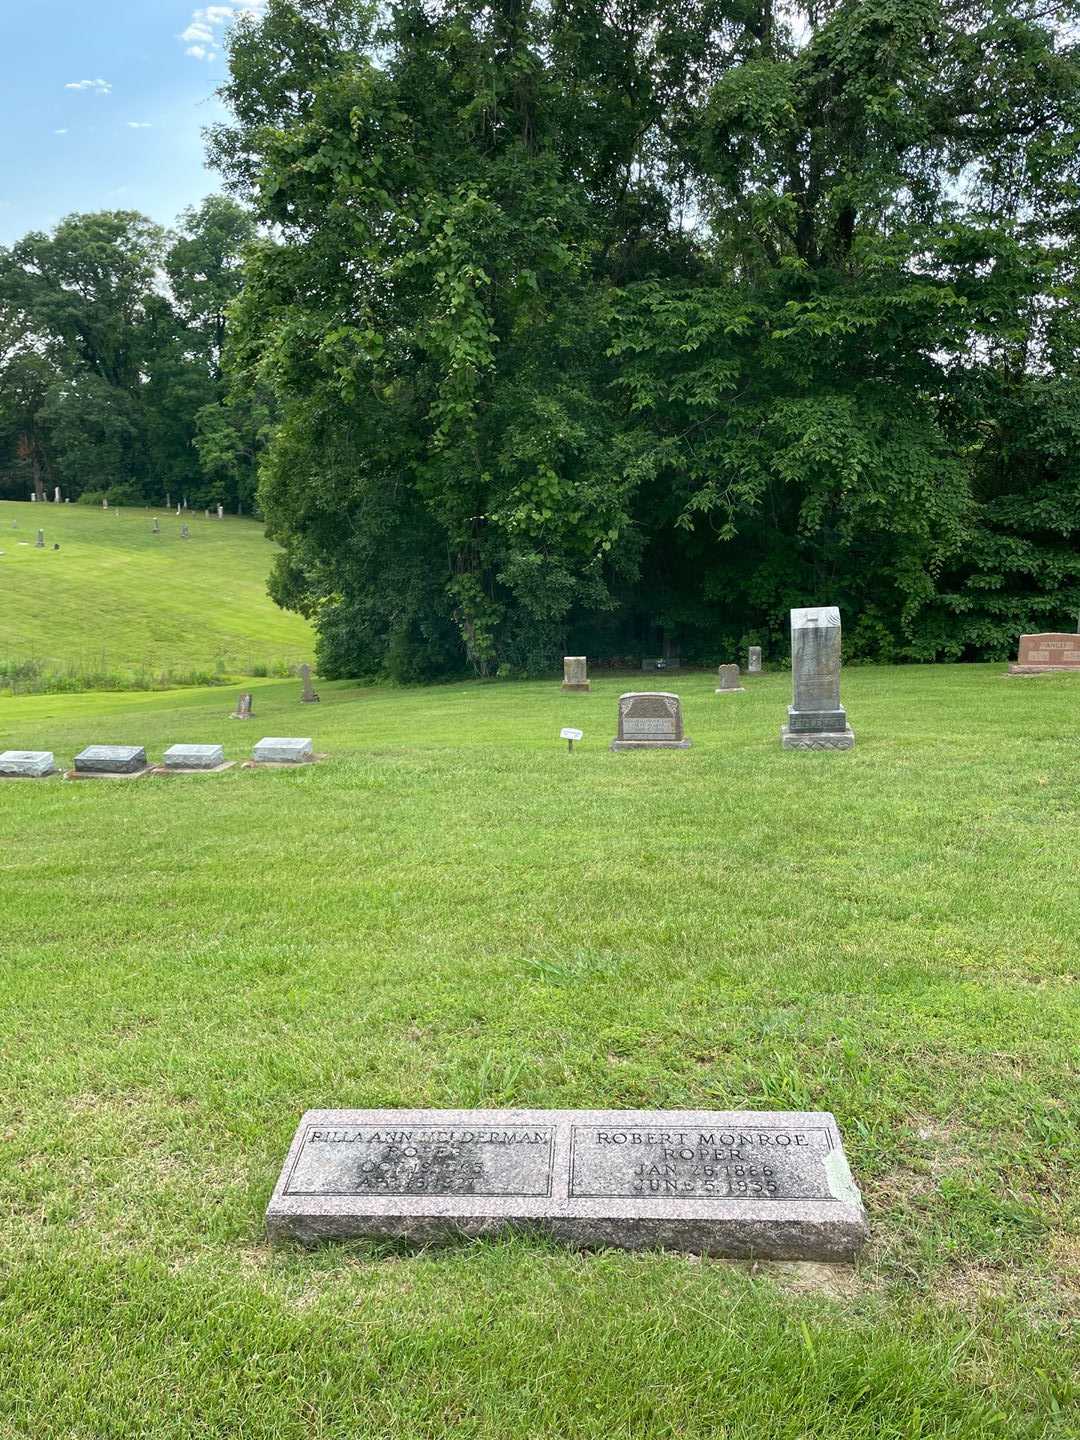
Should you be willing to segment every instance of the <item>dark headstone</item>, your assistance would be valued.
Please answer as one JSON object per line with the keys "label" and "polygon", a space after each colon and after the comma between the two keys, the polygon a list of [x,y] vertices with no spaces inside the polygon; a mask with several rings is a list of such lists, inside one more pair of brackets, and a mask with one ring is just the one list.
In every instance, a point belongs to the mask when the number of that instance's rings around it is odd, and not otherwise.
{"label": "dark headstone", "polygon": [[83,773],[127,774],[143,771],[147,765],[145,748],[140,746],[97,745],[88,747],[75,757],[74,766],[76,772]]}

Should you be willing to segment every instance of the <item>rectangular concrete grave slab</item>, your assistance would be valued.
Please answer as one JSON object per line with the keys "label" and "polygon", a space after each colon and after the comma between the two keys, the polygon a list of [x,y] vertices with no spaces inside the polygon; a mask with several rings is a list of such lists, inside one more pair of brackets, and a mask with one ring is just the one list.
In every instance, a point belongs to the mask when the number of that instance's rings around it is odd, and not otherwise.
{"label": "rectangular concrete grave slab", "polygon": [[567,692],[589,692],[591,688],[587,672],[587,656],[566,656],[564,660],[564,677],[561,689]]}
{"label": "rectangular concrete grave slab", "polygon": [[1037,674],[1076,670],[1080,670],[1080,635],[1066,632],[1051,632],[1042,634],[1024,635],[1020,637],[1017,662],[1008,666],[1010,674]]}
{"label": "rectangular concrete grave slab", "polygon": [[618,734],[609,747],[614,750],[672,748],[687,749],[693,744],[684,734],[680,697],[670,692],[628,692],[619,697]]}
{"label": "rectangular concrete grave slab", "polygon": [[222,745],[176,744],[167,749],[163,758],[165,768],[172,770],[208,770],[222,768],[224,764],[224,750]]}
{"label": "rectangular concrete grave slab", "polygon": [[486,1235],[507,1227],[539,1229],[559,1240],[582,1247],[665,1248],[737,1258],[851,1261],[869,1233],[863,1205],[849,1170],[835,1118],[827,1112],[572,1111],[531,1110],[311,1110],[302,1117],[265,1215],[269,1237],[312,1245],[326,1239],[371,1236],[396,1237],[424,1243],[462,1236]]}
{"label": "rectangular concrete grave slab", "polygon": [[278,737],[265,737],[256,744],[253,751],[253,758],[256,762],[281,764],[288,763],[307,763],[314,759],[312,738]]}
{"label": "rectangular concrete grave slab", "polygon": [[847,723],[846,713],[840,702],[841,622],[839,610],[832,605],[790,610],[792,656],[793,702],[788,711],[788,724],[780,730],[784,749],[843,750],[853,748],[855,737]]}
{"label": "rectangular concrete grave slab", "polygon": [[10,750],[0,753],[0,777],[9,778],[44,778],[57,772],[53,753],[18,750]]}
{"label": "rectangular concrete grave slab", "polygon": [[147,767],[145,748],[139,746],[95,745],[88,747],[75,757],[74,766],[76,774],[133,774],[143,772]]}

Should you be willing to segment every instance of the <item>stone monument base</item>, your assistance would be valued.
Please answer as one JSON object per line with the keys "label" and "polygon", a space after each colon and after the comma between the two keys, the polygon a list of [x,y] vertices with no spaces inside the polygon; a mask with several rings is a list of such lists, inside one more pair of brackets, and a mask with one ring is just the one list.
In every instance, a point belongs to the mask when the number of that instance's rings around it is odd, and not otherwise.
{"label": "stone monument base", "polygon": [[745,693],[745,687],[741,686],[736,686],[732,687],[717,687],[714,692],[716,694],[724,694]]}
{"label": "stone monument base", "polygon": [[1008,675],[1013,676],[1027,676],[1049,674],[1078,673],[1075,666],[1044,664],[1028,664],[1010,663],[1008,667]]}
{"label": "stone monument base", "polygon": [[581,683],[569,683],[563,682],[560,689],[564,692],[577,693],[587,693],[591,692],[591,685],[589,682]]}
{"label": "stone monument base", "polygon": [[781,741],[783,749],[802,750],[847,750],[853,748],[855,741],[854,731],[848,726],[843,731],[827,732],[793,732],[787,725],[781,728]]}
{"label": "stone monument base", "polygon": [[651,750],[666,748],[685,750],[691,748],[692,740],[688,737],[680,741],[672,740],[625,740],[613,739],[610,743],[609,749],[613,751],[630,750]]}

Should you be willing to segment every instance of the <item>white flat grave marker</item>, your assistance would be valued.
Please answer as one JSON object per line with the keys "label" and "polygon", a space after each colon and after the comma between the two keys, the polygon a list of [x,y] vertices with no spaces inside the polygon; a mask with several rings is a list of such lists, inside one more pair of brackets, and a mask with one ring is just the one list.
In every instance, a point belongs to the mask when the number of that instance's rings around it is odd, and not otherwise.
{"label": "white flat grave marker", "polygon": [[540,1228],[557,1239],[579,1246],[658,1247],[741,1258],[852,1260],[868,1237],[865,1211],[847,1164],[835,1118],[826,1112],[559,1111],[548,1110],[311,1110],[302,1117],[266,1213],[269,1237],[311,1244],[334,1237],[391,1236],[418,1241],[485,1235],[506,1227]]}
{"label": "white flat grave marker", "polygon": [[222,745],[175,744],[164,753],[164,765],[168,770],[212,770],[224,767],[224,751]]}
{"label": "white flat grave marker", "polygon": [[7,750],[0,754],[0,776],[11,778],[43,778],[54,773],[56,769],[53,753],[21,750]]}
{"label": "white flat grave marker", "polygon": [[256,744],[253,751],[253,758],[256,762],[281,764],[286,763],[306,763],[314,759],[312,738],[278,737],[265,737]]}

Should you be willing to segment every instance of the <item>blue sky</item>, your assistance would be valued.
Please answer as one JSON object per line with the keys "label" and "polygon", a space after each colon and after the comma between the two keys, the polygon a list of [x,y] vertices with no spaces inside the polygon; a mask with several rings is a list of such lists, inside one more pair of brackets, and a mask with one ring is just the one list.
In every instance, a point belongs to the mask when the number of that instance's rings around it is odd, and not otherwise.
{"label": "blue sky", "polygon": [[181,209],[219,188],[218,178],[204,167],[200,131],[224,113],[213,95],[226,73],[220,42],[230,14],[259,9],[260,0],[219,0],[203,5],[190,0],[0,0],[0,51],[6,60],[0,96],[0,244],[9,244],[30,229],[46,229],[73,211],[132,208],[170,225]]}

